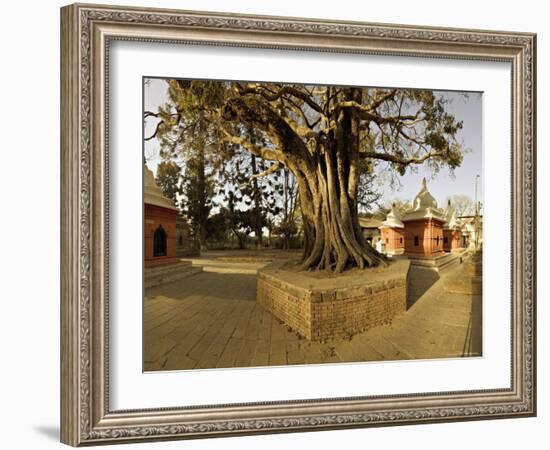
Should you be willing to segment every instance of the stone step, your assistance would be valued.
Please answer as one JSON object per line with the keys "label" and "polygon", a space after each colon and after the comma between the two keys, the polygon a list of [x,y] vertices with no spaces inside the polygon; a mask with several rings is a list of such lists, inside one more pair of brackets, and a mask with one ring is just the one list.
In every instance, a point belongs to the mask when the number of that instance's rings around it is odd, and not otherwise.
{"label": "stone step", "polygon": [[158,274],[165,273],[176,272],[188,267],[192,267],[192,263],[189,261],[179,261],[173,264],[161,265],[153,267],[147,267],[144,271],[146,276],[153,276]]}
{"label": "stone step", "polygon": [[448,253],[443,255],[432,258],[413,257],[409,257],[411,264],[411,268],[420,269],[433,270],[439,272],[455,267],[460,264],[460,256],[456,254],[452,253]]}
{"label": "stone step", "polygon": [[[150,272],[147,269],[144,275],[144,288],[146,289],[165,284],[177,281],[183,278],[191,276],[202,272],[202,267],[195,267],[190,264],[183,265],[175,264],[176,267],[162,266],[167,270],[161,271],[157,270]],[[158,267],[153,269],[159,269]]]}

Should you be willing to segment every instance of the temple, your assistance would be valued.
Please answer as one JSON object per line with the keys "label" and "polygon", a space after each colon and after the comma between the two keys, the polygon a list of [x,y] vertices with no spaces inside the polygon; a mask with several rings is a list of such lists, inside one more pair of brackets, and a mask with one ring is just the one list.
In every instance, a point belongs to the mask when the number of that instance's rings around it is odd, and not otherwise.
{"label": "temple", "polygon": [[382,223],[380,227],[382,247],[382,252],[390,256],[403,254],[405,246],[404,239],[405,239],[404,226],[394,204],[391,209],[386,218]]}
{"label": "temple", "polygon": [[457,217],[456,210],[449,200],[446,209],[439,208],[435,199],[427,189],[425,177],[420,190],[411,203],[410,207],[401,217],[394,203],[382,223],[373,218],[360,218],[360,223],[365,239],[378,251],[390,257],[403,257],[409,259],[412,265],[422,266],[438,270],[451,265],[461,259],[463,252],[481,249],[482,241],[482,217],[478,215]]}
{"label": "temple", "polygon": [[[144,288],[146,289],[166,283],[172,282],[191,275],[202,272],[202,268],[192,265],[191,261],[181,260],[179,253],[189,250],[189,241],[184,234],[184,226],[178,218],[178,211],[173,202],[165,196],[157,184],[151,170],[144,165],[144,277]],[[198,254],[196,250],[191,248],[191,252],[186,254]]]}
{"label": "temple", "polygon": [[420,191],[414,198],[411,205],[411,209],[406,212],[402,219],[404,226],[404,241],[405,239],[404,253],[410,256],[431,257],[440,256],[443,252],[443,229],[446,219],[444,212],[437,207],[437,203],[435,199],[429,192],[426,185],[426,180],[424,177]]}
{"label": "temple", "polygon": [[176,256],[176,222],[178,211],[173,202],[164,196],[161,190],[156,183],[152,171],[144,164],[144,267],[151,267],[176,263],[178,260]]}
{"label": "temple", "polygon": [[456,218],[455,209],[451,204],[450,199],[447,208],[446,221],[443,227],[443,248],[445,252],[451,252],[458,249],[462,247],[463,245],[462,233],[461,228]]}

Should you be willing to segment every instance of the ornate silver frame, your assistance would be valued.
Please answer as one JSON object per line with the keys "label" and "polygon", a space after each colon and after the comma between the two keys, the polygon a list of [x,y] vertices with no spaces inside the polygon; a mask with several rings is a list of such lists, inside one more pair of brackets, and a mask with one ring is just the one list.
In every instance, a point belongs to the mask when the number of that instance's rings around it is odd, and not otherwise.
{"label": "ornate silver frame", "polygon": [[[303,19],[75,4],[61,9],[61,320],[61,441],[74,446],[150,440],[206,437],[465,420],[531,416],[536,415],[536,339],[535,332],[536,262],[535,131],[536,38],[534,34]],[[106,89],[109,42],[116,39],[165,42],[198,43],[216,45],[447,58],[508,61],[512,67],[512,303],[512,382],[509,389],[312,400],[150,410],[110,411],[108,391],[108,300],[106,294],[109,280],[107,266],[108,174]]]}

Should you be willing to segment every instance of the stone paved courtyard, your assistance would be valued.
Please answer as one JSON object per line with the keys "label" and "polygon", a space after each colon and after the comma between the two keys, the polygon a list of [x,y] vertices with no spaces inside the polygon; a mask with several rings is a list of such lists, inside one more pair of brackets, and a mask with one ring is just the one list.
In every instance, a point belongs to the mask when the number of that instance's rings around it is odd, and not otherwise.
{"label": "stone paved courtyard", "polygon": [[256,270],[269,262],[276,254],[265,253],[263,257],[217,252],[209,252],[204,256],[192,260],[194,265],[201,265],[204,271],[199,274],[147,290],[144,302],[144,367],[146,371],[298,364],[303,364],[477,356],[481,355],[481,296],[445,292],[445,279],[459,271],[459,267],[448,269],[441,277],[426,269],[411,269],[409,291],[409,309],[394,320],[392,324],[378,327],[356,335],[349,339],[335,339],[320,343],[303,339],[256,303]]}

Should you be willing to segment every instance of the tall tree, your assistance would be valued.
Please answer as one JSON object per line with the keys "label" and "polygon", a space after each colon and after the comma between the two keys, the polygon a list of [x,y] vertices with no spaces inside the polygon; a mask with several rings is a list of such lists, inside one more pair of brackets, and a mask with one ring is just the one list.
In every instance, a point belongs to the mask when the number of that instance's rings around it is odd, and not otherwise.
{"label": "tall tree", "polygon": [[157,165],[156,181],[165,196],[174,201],[175,206],[179,206],[180,198],[182,191],[182,178],[181,169],[179,165],[173,161],[162,161]]}
{"label": "tall tree", "polygon": [[[226,144],[243,148],[259,158],[273,162],[265,173],[272,173],[284,166],[295,176],[298,186],[304,233],[304,250],[302,267],[306,269],[329,269],[338,272],[354,267],[374,266],[386,262],[363,238],[358,222],[357,197],[361,174],[360,161],[366,159],[373,164],[384,163],[402,175],[410,165],[425,163],[437,172],[442,166],[454,168],[461,164],[463,151],[455,136],[463,124],[445,110],[445,98],[425,90],[390,89],[263,83],[169,80],[170,94],[174,109],[162,127],[185,127],[189,116],[201,111]],[[262,137],[263,147],[250,141],[250,128]]]}
{"label": "tall tree", "polygon": [[183,178],[182,194],[183,192],[182,205],[185,213],[189,219],[195,235],[199,240],[201,248],[206,248],[207,232],[207,221],[213,205],[214,181],[212,176],[207,167],[206,153],[203,142],[194,148],[189,150],[185,158],[185,170]]}
{"label": "tall tree", "polygon": [[161,148],[160,155],[163,160],[177,160],[183,168],[181,190],[182,197],[180,203],[184,213],[188,218],[195,235],[198,239],[202,248],[206,247],[208,218],[213,205],[214,187],[214,176],[224,158],[220,152],[219,136],[216,128],[202,109],[186,109],[180,104],[169,101],[156,112],[147,110],[144,114],[144,120],[155,119],[157,123],[153,133],[145,138],[145,140],[158,139]]}

